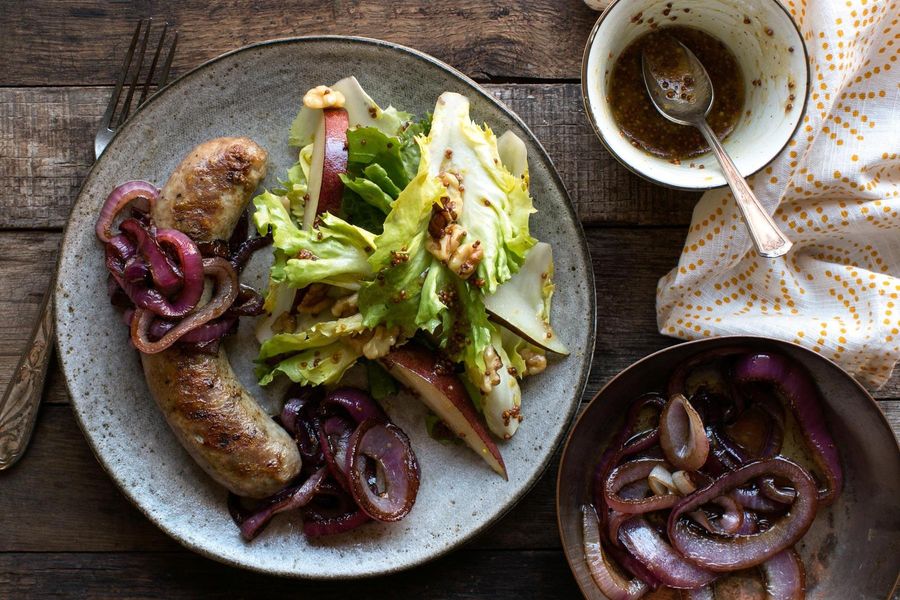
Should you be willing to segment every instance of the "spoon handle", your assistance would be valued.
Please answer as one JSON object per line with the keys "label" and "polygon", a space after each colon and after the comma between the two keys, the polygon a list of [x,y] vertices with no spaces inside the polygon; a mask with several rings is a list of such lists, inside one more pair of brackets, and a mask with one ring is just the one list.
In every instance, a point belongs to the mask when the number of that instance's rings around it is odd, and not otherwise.
{"label": "spoon handle", "polygon": [[745,180],[705,120],[700,120],[696,125],[710,145],[720,165],[749,231],[758,253],[762,256],[768,258],[775,258],[785,255],[792,246],[792,242],[780,231],[772,218],[766,211],[754,194]]}

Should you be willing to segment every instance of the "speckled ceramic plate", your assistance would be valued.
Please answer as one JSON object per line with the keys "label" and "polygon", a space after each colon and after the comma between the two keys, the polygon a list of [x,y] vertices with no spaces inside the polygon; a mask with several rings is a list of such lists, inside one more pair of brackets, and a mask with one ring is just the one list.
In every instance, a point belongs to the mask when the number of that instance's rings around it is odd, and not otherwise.
{"label": "speckled ceramic plate", "polygon": [[[348,578],[393,572],[432,559],[472,538],[512,507],[539,478],[571,422],[588,377],[595,327],[593,275],[584,236],[564,187],[542,147],[520,119],[462,74],[423,53],[383,42],[342,36],[279,40],[246,47],[220,57],[184,75],[146,103],[123,127],[87,177],[71,216],[62,247],[56,297],[59,355],[78,421],[101,464],[132,502],[163,530],[189,548],[222,562],[280,575],[322,578]],[[409,434],[421,466],[422,480],[416,506],[404,521],[394,524],[368,524],[357,531],[313,543],[301,535],[299,516],[281,515],[254,543],[243,543],[226,510],[226,491],[209,479],[180,446],[148,393],[138,359],[117,312],[108,304],[102,248],[94,237],[94,223],[103,199],[116,184],[131,179],[146,179],[161,186],[182,157],[197,143],[217,136],[246,134],[270,152],[269,187],[296,160],[287,143],[288,128],[300,105],[303,92],[316,84],[328,84],[352,74],[382,107],[391,104],[421,115],[431,110],[441,91],[457,91],[470,98],[473,119],[488,122],[498,134],[510,128],[527,142],[531,172],[531,189],[538,212],[532,218],[532,233],[554,246],[557,292],[554,298],[554,326],[573,353],[566,359],[553,361],[544,374],[523,384],[524,423],[514,438],[500,445],[509,471],[509,482],[499,478],[467,447],[441,445],[427,437],[422,403],[404,394],[386,403],[388,413]],[[238,376],[259,398],[271,405],[273,393],[256,387],[251,364],[257,348],[248,322],[228,345]],[[251,283],[264,284],[268,256],[261,252],[246,271]]]}

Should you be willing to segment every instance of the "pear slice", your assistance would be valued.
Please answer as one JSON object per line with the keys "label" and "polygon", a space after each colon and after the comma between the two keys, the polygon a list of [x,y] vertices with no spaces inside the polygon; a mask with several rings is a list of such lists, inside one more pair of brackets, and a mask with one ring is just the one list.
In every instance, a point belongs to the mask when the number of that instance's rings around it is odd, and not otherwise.
{"label": "pear slice", "polygon": [[416,393],[420,398],[439,418],[495,471],[508,480],[506,468],[498,448],[483,425],[468,396],[461,380],[440,362],[437,354],[412,342],[394,349],[380,360],[390,374]]}
{"label": "pear slice", "polygon": [[507,281],[500,285],[494,294],[485,296],[484,303],[491,320],[499,323],[532,344],[548,351],[568,356],[569,352],[554,332],[549,321],[550,298],[552,293],[553,260],[551,246],[546,243],[540,242],[530,249],[520,270]]}

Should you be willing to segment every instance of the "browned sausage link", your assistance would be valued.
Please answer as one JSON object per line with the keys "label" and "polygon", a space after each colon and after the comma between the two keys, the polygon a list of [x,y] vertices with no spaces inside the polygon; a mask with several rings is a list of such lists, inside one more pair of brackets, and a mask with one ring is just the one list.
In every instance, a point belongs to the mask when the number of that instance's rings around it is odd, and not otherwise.
{"label": "browned sausage link", "polygon": [[[174,432],[189,453],[211,477],[237,495],[260,498],[273,494],[299,474],[301,459],[293,439],[267,415],[237,379],[222,346],[217,355],[207,355],[176,347],[151,355],[141,355],[146,379],[153,396]],[[159,227],[173,227],[185,232],[198,242],[227,239],[255,189],[265,175],[267,155],[263,149],[247,138],[218,138],[198,145],[176,169],[164,187],[153,211],[154,220]]]}

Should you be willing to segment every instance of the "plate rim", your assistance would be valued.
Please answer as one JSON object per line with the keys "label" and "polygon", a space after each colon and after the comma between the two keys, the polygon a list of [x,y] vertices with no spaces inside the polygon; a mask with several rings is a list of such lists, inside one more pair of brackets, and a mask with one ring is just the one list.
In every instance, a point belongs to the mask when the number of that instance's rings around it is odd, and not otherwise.
{"label": "plate rim", "polygon": [[348,575],[299,573],[290,569],[271,568],[227,557],[177,534],[177,530],[150,513],[124,483],[114,476],[90,434],[71,389],[70,379],[57,334],[54,342],[60,368],[76,421],[95,458],[114,485],[145,518],[184,548],[220,563],[255,572],[296,579],[319,580],[351,580],[399,573],[435,560],[462,546],[493,526],[517,506],[547,472],[557,450],[568,438],[576,423],[576,419],[590,376],[597,337],[596,286],[590,250],[584,230],[568,191],[552,159],[536,135],[513,110],[494,97],[478,83],[454,67],[426,53],[401,44],[368,37],[340,35],[311,35],[274,38],[238,47],[202,62],[179,76],[155,92],[119,127],[103,152],[93,163],[83,179],[69,213],[63,232],[52,283],[54,324],[58,335],[62,315],[58,298],[64,294],[59,282],[59,269],[73,233],[72,217],[78,204],[83,201],[84,190],[94,178],[107,150],[117,142],[120,133],[128,128],[143,109],[166,94],[170,94],[186,81],[214,64],[238,54],[269,46],[323,42],[349,43],[382,48],[410,55],[443,71],[460,80],[502,112],[523,130],[548,165],[552,182],[561,192],[568,215],[576,230],[578,246],[588,261],[586,285],[589,310],[587,343],[582,360],[582,375],[575,387],[575,400],[571,402],[559,433],[551,442],[551,450],[533,475],[521,487],[508,503],[492,518],[441,548],[407,562],[382,569]]}

